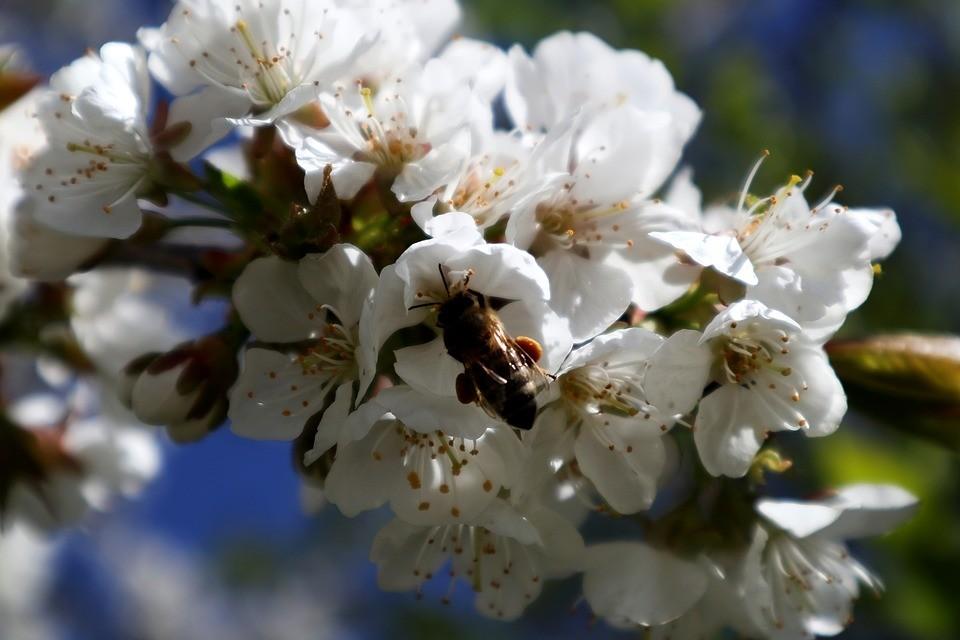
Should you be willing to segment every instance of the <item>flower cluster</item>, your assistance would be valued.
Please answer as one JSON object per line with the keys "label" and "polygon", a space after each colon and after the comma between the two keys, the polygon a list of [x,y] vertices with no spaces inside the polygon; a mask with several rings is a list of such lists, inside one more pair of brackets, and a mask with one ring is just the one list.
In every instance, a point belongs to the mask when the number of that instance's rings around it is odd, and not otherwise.
{"label": "flower cluster", "polygon": [[[30,102],[35,142],[18,169],[16,201],[6,204],[11,281],[61,279],[78,270],[95,269],[70,281],[72,329],[93,361],[117,330],[102,291],[107,266],[140,264],[190,277],[196,298],[221,297],[231,306],[220,331],[156,346],[131,326],[138,343],[110,384],[141,421],[165,426],[178,442],[201,438],[228,416],[233,432],[247,438],[293,441],[305,485],[349,517],[387,504],[396,518],[376,536],[371,553],[384,589],[415,590],[442,572],[473,587],[480,613],[506,619],[518,617],[549,579],[584,572],[584,595],[595,613],[614,625],[648,627],[655,637],[706,637],[723,627],[774,639],[839,633],[862,584],[875,589],[880,582],[846,552],[843,539],[886,531],[909,514],[916,500],[896,487],[853,485],[815,503],[760,498],[762,475],[789,466],[769,444],[780,431],[824,437],[838,429],[848,406],[823,345],[868,296],[876,263],[891,252],[901,236],[892,211],[842,207],[833,191],[819,201],[810,199],[812,176],[792,176],[766,197],[751,192],[759,161],[734,202],[706,208],[680,158],[702,115],[660,62],[634,50],[617,51],[589,34],[557,33],[528,52],[450,36],[460,12],[453,0],[180,0],[162,27],[141,30],[138,45],[111,43],[64,68]],[[585,545],[578,530],[590,510],[636,523],[630,541]],[[687,496],[664,489],[685,450],[696,451],[699,471]],[[62,432],[45,464],[89,471]],[[157,106],[151,97],[154,81],[174,98]],[[204,219],[183,214],[189,203],[212,212]],[[215,228],[208,247],[196,226]],[[16,301],[28,284],[2,290]]]}

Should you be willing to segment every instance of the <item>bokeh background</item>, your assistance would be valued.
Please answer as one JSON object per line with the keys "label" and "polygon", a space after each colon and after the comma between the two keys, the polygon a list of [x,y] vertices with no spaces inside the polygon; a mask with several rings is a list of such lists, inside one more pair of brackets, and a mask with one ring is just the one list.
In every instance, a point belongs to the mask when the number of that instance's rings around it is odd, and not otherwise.
{"label": "bokeh background", "polygon": [[[844,337],[903,328],[960,333],[960,1],[945,0],[462,0],[467,14],[461,33],[529,47],[558,29],[590,30],[618,47],[638,48],[664,60],[680,87],[701,105],[706,117],[686,157],[708,199],[723,198],[735,191],[762,148],[773,152],[754,186],[760,193],[807,169],[816,170],[813,195],[842,182],[841,203],[892,206],[899,216],[905,239],[878,279],[871,300],[846,323]],[[446,584],[417,601],[411,594],[381,594],[366,552],[384,513],[347,521],[331,508],[312,518],[302,515],[288,445],[244,442],[223,429],[199,445],[166,448],[166,470],[142,497],[62,539],[45,603],[48,620],[72,640],[199,638],[349,638],[620,637],[578,605],[579,582],[552,584],[519,624],[499,624],[473,615],[470,594],[461,589],[450,607],[438,603]],[[913,433],[918,419],[906,408],[887,412],[884,423],[855,410],[838,434],[824,441],[788,443],[801,471],[775,489],[802,494],[826,485],[856,481],[900,482],[924,501],[917,518],[894,534],[856,549],[886,580],[885,598],[863,597],[849,638],[937,640],[960,637],[960,468],[956,455],[960,425],[945,423],[939,443]],[[36,70],[47,74],[105,40],[132,40],[138,25],[160,25],[170,10],[169,0],[0,0],[0,41],[22,45]]]}

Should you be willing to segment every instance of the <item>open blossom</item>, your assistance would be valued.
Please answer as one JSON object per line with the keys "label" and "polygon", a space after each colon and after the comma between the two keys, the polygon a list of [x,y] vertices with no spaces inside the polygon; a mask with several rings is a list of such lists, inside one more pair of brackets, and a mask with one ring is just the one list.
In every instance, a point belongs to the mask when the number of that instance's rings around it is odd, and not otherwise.
{"label": "open blossom", "polygon": [[140,227],[141,215],[136,199],[148,188],[152,149],[147,124],[147,110],[150,104],[150,84],[144,55],[138,48],[119,43],[109,43],[102,48],[99,55],[91,53],[54,74],[50,81],[51,91],[38,107],[38,115],[47,138],[48,148],[36,156],[24,179],[25,189],[37,199],[36,216],[39,221],[63,232],[87,236],[126,238]]}
{"label": "open blossom", "polygon": [[649,200],[674,168],[683,147],[671,138],[665,119],[653,117],[628,104],[589,113],[571,148],[568,175],[540,197],[526,200],[522,209],[514,210],[507,223],[506,238],[509,243],[531,252],[548,275],[554,290],[550,305],[570,322],[575,341],[583,341],[603,331],[633,303],[650,312],[680,297],[699,274],[699,269],[679,263],[672,249],[649,237],[654,232],[688,228],[688,215],[662,202]]}
{"label": "open blossom", "polygon": [[288,143],[296,149],[297,161],[306,173],[306,188],[311,200],[315,199],[323,183],[326,166],[332,166],[331,178],[339,198],[350,199],[373,177],[389,186],[400,201],[416,201],[426,198],[460,173],[471,152],[475,135],[481,135],[492,129],[492,113],[488,102],[480,99],[455,67],[443,60],[433,59],[422,70],[391,79],[375,90],[363,85],[345,87],[321,96],[320,103],[330,124],[325,129],[315,130],[303,125],[287,127],[284,132]]}
{"label": "open blossom", "polygon": [[6,254],[10,271],[16,276],[39,280],[61,280],[95,257],[106,245],[106,239],[66,234],[51,228],[36,219],[36,210],[43,197],[24,190],[19,177],[35,156],[46,147],[47,139],[37,115],[38,106],[47,93],[37,88],[0,113],[0,223],[6,232],[5,249],[0,252]]}
{"label": "open blossom", "polygon": [[[160,456],[155,437],[91,382],[82,381],[64,397],[42,390],[23,396],[9,410],[11,419],[19,426],[2,425],[5,452],[13,457],[0,476],[2,517],[45,531],[76,523],[91,509],[105,510],[117,496],[135,496],[160,469]],[[8,486],[7,474],[14,474],[12,484]]]}
{"label": "open blossom", "polygon": [[736,209],[725,207],[708,208],[702,217],[703,230],[658,231],[652,235],[683,252],[692,260],[704,266],[711,267],[745,286],[745,296],[785,313],[800,323],[810,337],[820,340],[828,339],[843,322],[847,314],[863,303],[870,291],[873,279],[871,261],[887,256],[901,236],[892,211],[848,209],[831,202],[836,191],[811,208],[804,195],[811,180],[795,177],[772,195],[745,207],[747,185]]}
{"label": "open blossom", "polygon": [[345,86],[360,84],[365,86],[378,87],[390,78],[400,76],[426,61],[440,46],[444,39],[450,36],[461,15],[461,9],[455,0],[337,0],[337,4],[352,11],[358,21],[367,26],[367,31],[378,34],[376,38],[366,50],[352,60],[346,77],[339,78]]}
{"label": "open blossom", "polygon": [[347,74],[354,58],[368,47],[375,35],[366,31],[355,15],[332,0],[313,0],[309,2],[286,0],[182,0],[175,5],[168,20],[160,29],[141,31],[141,39],[150,50],[150,70],[162,84],[181,99],[181,110],[203,109],[209,117],[193,134],[208,145],[229,132],[230,126],[223,118],[240,118],[252,124],[268,124],[309,104],[335,80]]}
{"label": "open blossom", "polygon": [[450,568],[442,573],[449,576],[451,592],[457,579],[465,581],[476,592],[475,605],[479,613],[492,617],[507,620],[517,618],[540,593],[546,579],[562,577],[578,569],[582,560],[583,542],[575,527],[550,510],[535,506],[518,510],[496,500],[487,511],[471,523],[430,526],[415,526],[396,519],[387,524],[375,537],[370,558],[378,566],[378,582],[381,588],[392,591],[419,590],[424,583],[441,574],[441,569],[449,562]]}
{"label": "open blossom", "polygon": [[[266,439],[292,439],[301,433],[308,418],[324,410],[330,402],[348,409],[364,394],[372,379],[375,360],[365,359],[371,352],[358,348],[360,332],[377,277],[368,257],[351,245],[338,245],[321,255],[307,255],[297,265],[274,257],[258,259],[249,265],[234,286],[233,300],[245,324],[259,341],[290,346],[288,350],[254,347],[247,350],[240,379],[232,391],[229,414],[234,432],[247,437]],[[359,389],[355,391],[354,384],[359,380]]]}
{"label": "open blossom", "polygon": [[413,219],[429,234],[429,224],[433,216],[453,211],[470,214],[479,229],[488,229],[514,210],[523,211],[538,198],[546,195],[567,177],[566,167],[572,123],[556,127],[547,135],[533,143],[529,139],[515,133],[495,132],[484,138],[482,149],[472,149],[473,154],[463,167],[462,171],[431,197],[414,205],[411,211]]}
{"label": "open blossom", "polygon": [[740,586],[750,619],[762,636],[777,639],[808,638],[814,636],[832,636],[841,633],[852,619],[852,604],[859,594],[861,584],[876,591],[882,588],[879,579],[850,555],[843,540],[885,533],[910,517],[916,509],[916,498],[897,486],[862,484],[843,487],[832,497],[819,501],[760,500],[756,507],[764,521],[756,528],[752,544],[747,556]]}
{"label": "open blossom", "polygon": [[798,431],[812,437],[828,435],[837,429],[847,407],[845,393],[822,348],[804,335],[799,325],[789,317],[754,300],[745,300],[736,303],[716,316],[705,329],[700,340],[701,347],[712,354],[713,379],[720,385],[700,402],[695,425],[695,439],[703,466],[713,475],[743,476],[768,434],[775,431]]}
{"label": "open blossom", "polygon": [[[463,430],[463,422],[453,422],[439,429],[431,429],[414,420],[411,427],[388,412],[366,428],[367,433],[362,439],[341,443],[324,487],[327,498],[349,517],[389,502],[394,513],[404,522],[420,525],[444,524],[471,521],[479,516],[503,490],[519,490],[526,454],[524,446],[512,429],[488,418],[486,428],[478,434]],[[373,402],[390,402],[395,388],[383,391]],[[308,460],[320,453],[325,445],[321,445],[308,455]],[[465,415],[470,409],[462,406],[461,410]]]}
{"label": "open blossom", "polygon": [[[548,371],[555,371],[572,348],[572,342],[564,320],[551,311],[547,303],[551,290],[545,275],[530,255],[506,244],[485,244],[469,215],[447,214],[433,220],[436,237],[413,245],[391,266],[382,271],[374,305],[375,343],[378,349],[397,329],[421,324],[436,327],[437,306],[465,288],[491,299],[510,301],[498,310],[498,315],[510,335],[531,337],[543,346],[543,355],[539,365]],[[397,373],[408,385],[428,393],[452,398],[456,397],[454,382],[464,366],[447,353],[442,334],[438,330],[437,337],[423,344],[398,349],[395,353]]]}
{"label": "open blossom", "polygon": [[700,110],[692,100],[676,90],[671,76],[662,63],[637,50],[615,50],[592,34],[560,32],[540,41],[530,58],[518,44],[509,51],[511,66],[506,95],[507,108],[516,126],[525,130],[550,129],[579,110],[628,104],[641,111],[648,120],[662,122],[672,146],[682,147],[693,133],[700,120]]}
{"label": "open blossom", "polygon": [[[602,335],[572,353],[558,373],[557,400],[547,405],[539,418],[533,446],[553,437],[542,432],[563,430],[565,434],[549,447],[552,467],[566,464],[575,459],[581,473],[592,482],[603,499],[617,512],[627,514],[649,508],[656,494],[658,481],[667,457],[662,436],[679,417],[691,411],[699,400],[709,372],[704,364],[689,363],[678,377],[673,351],[680,349],[686,354],[690,352],[689,344],[698,334],[687,330],[667,339],[645,329],[631,328]],[[668,374],[671,378],[668,385],[660,380]]]}

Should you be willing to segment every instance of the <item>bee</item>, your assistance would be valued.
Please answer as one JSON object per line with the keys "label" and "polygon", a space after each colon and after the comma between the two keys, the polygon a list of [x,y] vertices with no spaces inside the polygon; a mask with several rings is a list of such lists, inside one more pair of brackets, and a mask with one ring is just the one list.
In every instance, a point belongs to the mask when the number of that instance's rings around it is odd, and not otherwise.
{"label": "bee", "polygon": [[502,420],[511,426],[526,430],[532,427],[538,411],[537,395],[549,382],[550,376],[537,363],[542,355],[542,347],[536,340],[526,337],[511,338],[498,314],[484,295],[468,288],[471,271],[467,272],[457,291],[452,294],[441,264],[440,273],[448,298],[438,305],[437,326],[443,330],[443,339],[447,352],[464,366],[464,372],[458,375],[455,383],[458,400],[464,404],[476,403],[492,417]]}

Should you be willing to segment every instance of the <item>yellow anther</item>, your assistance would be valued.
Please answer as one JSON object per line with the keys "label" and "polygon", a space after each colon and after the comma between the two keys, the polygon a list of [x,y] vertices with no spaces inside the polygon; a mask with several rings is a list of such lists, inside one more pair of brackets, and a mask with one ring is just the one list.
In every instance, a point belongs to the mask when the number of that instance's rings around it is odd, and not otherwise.
{"label": "yellow anther", "polygon": [[360,94],[366,107],[371,117],[374,113],[374,106],[372,98],[373,93],[370,87],[360,87]]}

